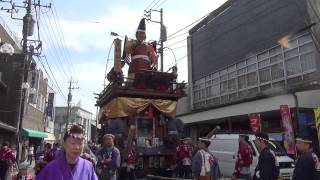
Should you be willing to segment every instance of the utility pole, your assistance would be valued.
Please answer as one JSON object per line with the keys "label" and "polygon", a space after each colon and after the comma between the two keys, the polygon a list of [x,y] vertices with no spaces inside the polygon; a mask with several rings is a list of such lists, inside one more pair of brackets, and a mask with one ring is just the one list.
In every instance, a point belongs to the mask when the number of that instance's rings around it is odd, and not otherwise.
{"label": "utility pole", "polygon": [[163,55],[164,57],[163,50],[163,37],[162,33],[164,25],[163,27],[163,10],[161,7],[160,12],[160,41],[161,55],[160,53],[161,57],[161,72],[163,72]]}
{"label": "utility pole", "polygon": [[67,116],[65,130],[66,132],[68,128],[71,108],[70,105],[71,107],[72,95],[72,90],[76,89],[80,89],[77,87],[72,86],[72,84],[78,83],[77,82],[72,80],[72,76],[69,83],[68,91],[69,89],[67,104]]}
{"label": "utility pole", "polygon": [[[160,25],[160,47],[158,51],[160,54],[161,68],[161,72],[163,72],[163,60],[164,56],[163,51],[164,47],[163,46],[163,41],[164,43],[167,39],[167,34],[165,25],[163,23],[163,10],[162,8],[159,10],[150,9],[149,11],[145,11],[146,14],[145,15],[147,20],[155,23],[159,23]],[[160,14],[160,21],[157,21],[151,20],[151,12],[159,12]]]}
{"label": "utility pole", "polygon": [[[26,99],[27,89],[29,88],[28,81],[28,75],[32,60],[33,55],[40,55],[40,49],[42,48],[42,44],[40,40],[36,40],[28,39],[28,37],[33,35],[35,21],[32,16],[32,6],[41,8],[39,7],[51,8],[51,3],[45,6],[40,4],[40,0],[36,3],[35,1],[30,0],[26,0],[23,5],[17,5],[11,0],[1,0],[0,2],[10,3],[11,8],[3,8],[2,6],[0,10],[4,10],[11,14],[11,18],[17,20],[22,20],[23,24],[22,35],[23,35],[22,42],[22,50],[23,57],[22,64],[21,69],[22,67],[22,72],[18,80],[21,85],[21,91],[19,88],[18,93],[17,112],[15,117],[17,121],[17,132],[16,130],[17,138],[17,158],[18,162],[20,161],[21,141],[21,131],[23,122],[24,114],[26,103]],[[19,11],[15,8],[21,8],[27,10],[25,15],[22,19],[12,16]]]}

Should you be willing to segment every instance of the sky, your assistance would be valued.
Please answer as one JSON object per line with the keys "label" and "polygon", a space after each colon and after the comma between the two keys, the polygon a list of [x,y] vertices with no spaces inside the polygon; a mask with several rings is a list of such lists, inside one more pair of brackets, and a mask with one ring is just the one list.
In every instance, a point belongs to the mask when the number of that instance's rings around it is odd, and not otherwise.
{"label": "sky", "polygon": [[[192,23],[214,10],[223,4],[227,0],[117,0],[92,0],[88,1],[80,0],[41,0],[41,5],[49,5],[51,2],[51,8],[32,9],[34,18],[38,20],[39,29],[35,24],[35,33],[30,39],[40,39],[43,44],[42,52],[40,59],[36,58],[37,67],[42,69],[45,77],[48,77],[50,86],[52,86],[56,93],[56,106],[66,106],[67,102],[66,98],[70,79],[74,81],[73,86],[80,89],[72,90],[73,97],[72,102],[73,105],[78,105],[94,114],[96,113],[95,101],[96,101],[94,93],[100,93],[108,82],[104,79],[106,67],[108,72],[113,67],[113,47],[111,45],[115,37],[110,35],[110,32],[115,32],[119,34],[122,41],[124,34],[133,39],[140,20],[143,16],[144,10],[152,8],[158,10],[163,8],[163,21],[167,28],[168,41],[164,43],[164,47],[172,48],[164,51],[164,69],[165,71],[175,64],[175,59],[177,60],[178,68],[178,81],[188,81],[187,64],[187,44],[186,39],[188,30],[194,26],[191,26],[172,36],[172,34]],[[22,21],[10,19],[10,14],[4,11],[0,11],[1,16],[16,35],[21,38]],[[147,22],[147,41],[154,40],[159,40],[160,27],[159,23]],[[159,21],[160,16],[158,12],[152,12],[151,17],[153,21]],[[25,12],[22,8],[18,12],[13,14],[13,17],[22,18]],[[11,7],[8,3],[0,2],[0,7]],[[22,0],[12,0],[18,5],[23,5]],[[123,70],[127,72],[127,67]]]}

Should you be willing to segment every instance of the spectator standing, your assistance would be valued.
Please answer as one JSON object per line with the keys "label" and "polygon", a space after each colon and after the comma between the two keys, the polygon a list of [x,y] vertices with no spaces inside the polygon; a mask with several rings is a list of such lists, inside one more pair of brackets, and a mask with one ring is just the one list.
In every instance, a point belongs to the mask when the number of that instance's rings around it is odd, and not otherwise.
{"label": "spectator standing", "polygon": [[8,141],[4,142],[2,148],[0,150],[0,178],[1,180],[5,180],[6,175],[9,168],[15,163],[16,159],[15,155],[12,149],[10,148],[9,143],[10,142],[6,142]]}
{"label": "spectator standing", "polygon": [[258,163],[255,169],[255,173],[253,177],[254,180],[277,180],[277,179],[279,175],[279,165],[276,159],[275,153],[271,150],[268,147],[269,142],[269,138],[267,134],[263,133],[258,133],[257,135],[256,133],[256,138],[255,142],[257,146],[260,151],[258,162]]}
{"label": "spectator standing", "polygon": [[304,179],[313,180],[319,180],[320,178],[320,164],[319,159],[315,153],[313,152],[311,147],[312,141],[306,138],[297,138],[296,140],[296,144],[297,150],[301,153],[302,153],[299,157],[296,163],[293,175],[293,180],[300,180]]}
{"label": "spectator standing", "polygon": [[31,166],[33,160],[34,154],[34,146],[31,144],[30,143],[28,150],[28,161]]}
{"label": "spectator standing", "polygon": [[28,171],[30,165],[29,164],[26,160],[25,162],[20,163],[18,167],[19,169],[19,170],[18,174],[12,177],[12,180],[33,180],[33,177]]}

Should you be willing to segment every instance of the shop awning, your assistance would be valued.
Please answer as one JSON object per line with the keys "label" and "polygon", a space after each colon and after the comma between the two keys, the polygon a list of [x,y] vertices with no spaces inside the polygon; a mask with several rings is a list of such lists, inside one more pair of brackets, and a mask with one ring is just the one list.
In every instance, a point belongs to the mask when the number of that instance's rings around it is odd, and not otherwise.
{"label": "shop awning", "polygon": [[23,128],[22,131],[22,135],[28,137],[44,138],[47,138],[48,137],[47,133],[39,131],[27,129],[25,128]]}
{"label": "shop awning", "polygon": [[56,139],[54,135],[55,134],[50,133],[46,133],[48,137],[43,140],[48,141],[55,141]]}

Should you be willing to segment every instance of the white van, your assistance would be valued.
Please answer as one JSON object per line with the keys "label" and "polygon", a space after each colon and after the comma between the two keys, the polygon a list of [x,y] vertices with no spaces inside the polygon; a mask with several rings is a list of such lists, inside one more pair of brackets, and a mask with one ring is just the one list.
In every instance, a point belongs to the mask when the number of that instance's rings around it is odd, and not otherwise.
{"label": "white van", "polygon": [[[232,177],[234,169],[238,151],[239,145],[238,138],[239,140],[239,134],[218,134],[214,135],[210,138],[211,142],[209,147],[209,151],[218,159],[220,168],[222,173],[225,177]],[[284,179],[291,179],[293,174],[294,166],[294,160],[286,155],[286,154],[282,147],[276,142],[270,138],[269,148],[275,152],[277,160],[279,164],[280,170],[280,176]],[[248,134],[249,140],[249,144],[251,145],[253,152],[253,161],[251,167],[251,174],[254,175],[254,170],[258,162],[259,152],[254,142],[255,140],[255,136],[251,134]]]}

